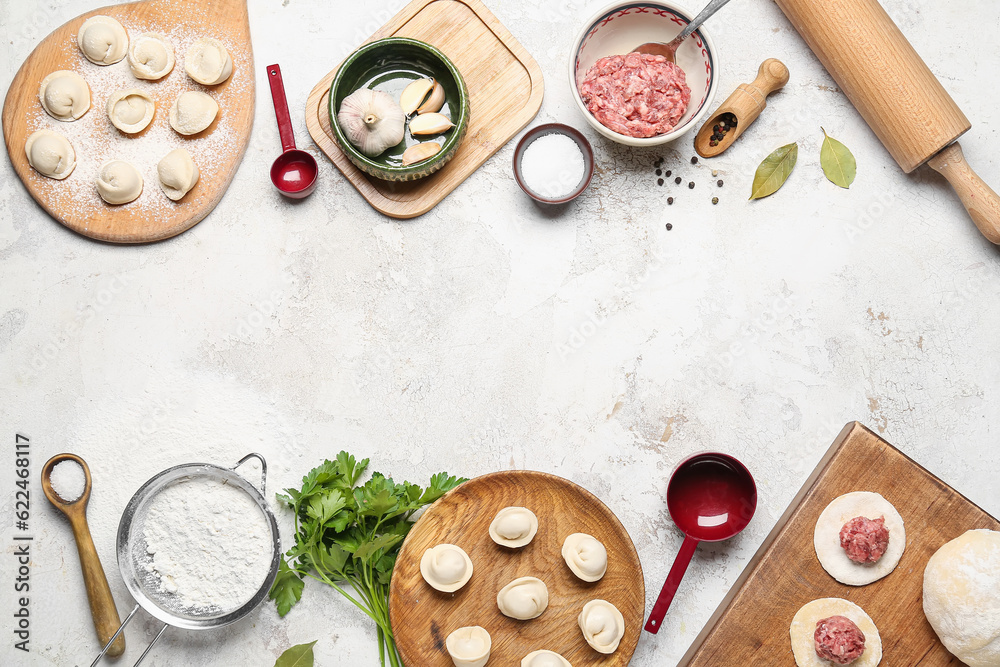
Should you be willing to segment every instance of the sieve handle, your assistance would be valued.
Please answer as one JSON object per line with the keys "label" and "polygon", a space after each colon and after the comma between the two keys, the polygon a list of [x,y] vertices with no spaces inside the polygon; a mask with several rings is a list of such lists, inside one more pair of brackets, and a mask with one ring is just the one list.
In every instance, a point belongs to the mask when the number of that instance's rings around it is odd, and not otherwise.
{"label": "sieve handle", "polygon": [[234,471],[247,461],[252,458],[258,459],[261,465],[261,474],[260,488],[261,494],[266,496],[266,477],[267,465],[265,460],[261,454],[252,452],[240,459],[236,465],[231,468]]}
{"label": "sieve handle", "polygon": [[166,629],[169,626],[165,623],[157,634],[147,647],[134,664],[133,667],[138,667],[142,662],[153,647],[156,642],[160,639]]}
{"label": "sieve handle", "polygon": [[135,606],[125,619],[114,634],[108,641],[101,652],[93,662],[92,662],[90,667],[96,667],[104,656],[108,653],[112,645],[135,615],[140,607],[137,603]]}

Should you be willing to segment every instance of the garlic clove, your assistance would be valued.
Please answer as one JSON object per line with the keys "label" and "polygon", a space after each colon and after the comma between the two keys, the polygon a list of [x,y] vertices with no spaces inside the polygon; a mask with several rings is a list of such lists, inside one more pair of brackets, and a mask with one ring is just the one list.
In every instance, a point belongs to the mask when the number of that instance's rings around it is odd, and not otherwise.
{"label": "garlic clove", "polygon": [[435,81],[434,86],[426,100],[416,110],[418,114],[424,114],[430,112],[436,112],[440,111],[444,104],[445,100],[445,93],[443,88],[440,83]]}
{"label": "garlic clove", "polygon": [[431,135],[440,134],[454,127],[454,124],[445,116],[439,113],[426,113],[417,116],[410,121],[409,128],[412,135]]}
{"label": "garlic clove", "polygon": [[408,166],[426,160],[440,152],[442,146],[435,142],[425,142],[412,145],[406,149],[402,155],[402,166]]}
{"label": "garlic clove", "polygon": [[400,98],[400,106],[406,115],[412,114],[421,104],[432,90],[436,83],[434,79],[430,78],[418,79],[410,83],[403,91]]}

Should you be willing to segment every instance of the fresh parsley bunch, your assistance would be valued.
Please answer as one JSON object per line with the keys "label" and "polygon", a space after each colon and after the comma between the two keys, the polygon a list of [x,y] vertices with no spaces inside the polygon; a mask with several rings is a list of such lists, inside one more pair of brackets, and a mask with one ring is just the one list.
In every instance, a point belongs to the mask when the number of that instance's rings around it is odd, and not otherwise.
{"label": "fresh parsley bunch", "polygon": [[[281,559],[278,575],[269,593],[269,598],[275,601],[279,615],[283,616],[300,600],[306,576],[330,585],[357,606],[377,624],[381,666],[402,667],[402,663],[396,648],[389,619],[388,606],[389,584],[402,541],[412,526],[411,516],[419,509],[434,502],[448,491],[468,480],[441,473],[434,475],[426,489],[408,482],[399,484],[377,472],[361,486],[357,483],[368,467],[369,459],[359,461],[343,450],[334,461],[326,460],[303,477],[301,490],[285,489],[286,495],[278,494],[276,499],[294,509],[296,527],[295,544]],[[353,590],[354,596],[344,588],[345,583]]]}

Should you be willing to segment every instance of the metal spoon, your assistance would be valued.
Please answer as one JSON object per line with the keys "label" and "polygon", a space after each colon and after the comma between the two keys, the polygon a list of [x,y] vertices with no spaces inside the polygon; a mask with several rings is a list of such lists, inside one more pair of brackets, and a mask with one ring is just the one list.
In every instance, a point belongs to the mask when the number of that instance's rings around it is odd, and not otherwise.
{"label": "metal spoon", "polygon": [[[70,523],[74,534],[95,629],[101,645],[105,645],[115,634],[120,622],[119,615],[89,529],[86,517],[86,509],[91,494],[92,480],[88,465],[82,458],[73,454],[65,453],[54,456],[45,463],[40,474],[43,492],[47,499],[66,516]],[[74,461],[82,467],[86,479],[83,493],[77,498],[67,502],[51,486],[51,473],[56,464],[64,461]],[[106,653],[112,656],[120,656],[125,650],[125,636],[119,636]]]}
{"label": "metal spoon", "polygon": [[275,64],[267,67],[267,71],[283,152],[273,163],[270,172],[270,177],[273,184],[280,193],[288,197],[297,199],[306,197],[315,189],[319,167],[314,157],[307,152],[296,148],[284,87],[279,66]]}
{"label": "metal spoon", "polygon": [[711,0],[707,6],[696,16],[680,34],[668,43],[652,42],[642,44],[635,48],[633,52],[655,55],[662,55],[670,62],[675,62],[676,52],[682,42],[695,31],[709,18],[726,4],[730,0]]}

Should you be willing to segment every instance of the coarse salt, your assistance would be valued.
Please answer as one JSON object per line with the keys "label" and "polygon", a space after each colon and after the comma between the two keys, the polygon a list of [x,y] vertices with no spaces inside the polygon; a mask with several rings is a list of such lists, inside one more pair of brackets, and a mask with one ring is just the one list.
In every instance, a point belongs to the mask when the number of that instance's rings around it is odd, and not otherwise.
{"label": "coarse salt", "polygon": [[553,132],[534,139],[523,152],[520,165],[522,178],[529,189],[536,194],[546,199],[559,199],[570,195],[579,186],[585,175],[585,161],[583,153],[576,141],[567,135],[557,132]]}
{"label": "coarse salt", "polygon": [[64,460],[57,463],[53,468],[50,474],[50,482],[53,489],[60,498],[67,502],[75,501],[84,493],[86,485],[86,477],[82,466],[74,460]]}

